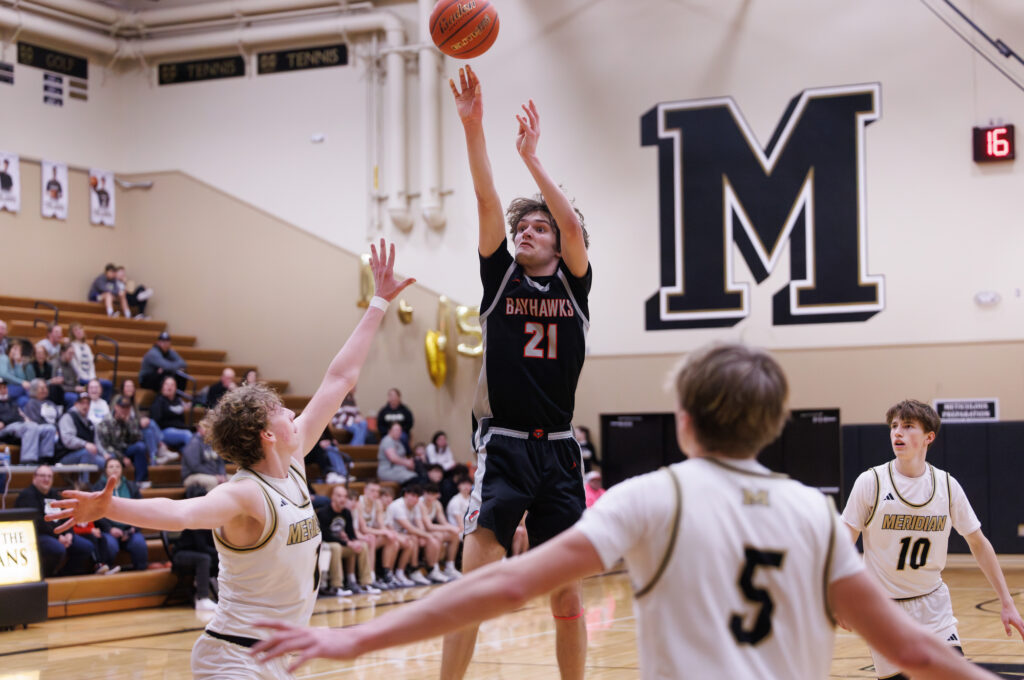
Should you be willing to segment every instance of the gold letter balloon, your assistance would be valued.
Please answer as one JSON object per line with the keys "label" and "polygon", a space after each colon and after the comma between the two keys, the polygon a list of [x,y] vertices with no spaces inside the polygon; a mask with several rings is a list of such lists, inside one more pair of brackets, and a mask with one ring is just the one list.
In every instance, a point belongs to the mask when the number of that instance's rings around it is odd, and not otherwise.
{"label": "gold letter balloon", "polygon": [[482,330],[479,319],[479,306],[471,306],[459,305],[456,309],[456,322],[459,336],[468,336],[474,341],[470,342],[460,342],[457,347],[457,351],[463,356],[476,357],[482,356],[483,347],[482,338]]}

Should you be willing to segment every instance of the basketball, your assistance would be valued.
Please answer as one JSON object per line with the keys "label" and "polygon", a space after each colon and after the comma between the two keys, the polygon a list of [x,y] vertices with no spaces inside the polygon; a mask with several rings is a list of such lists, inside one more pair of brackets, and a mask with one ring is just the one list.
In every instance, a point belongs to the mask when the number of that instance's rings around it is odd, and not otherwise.
{"label": "basketball", "polygon": [[91,187],[95,189],[97,186],[98,182],[98,178],[95,176],[90,176],[89,181]]}
{"label": "basketball", "polygon": [[489,0],[439,0],[432,11],[429,21],[431,37],[436,46],[446,55],[461,59],[473,58],[481,55],[489,49],[496,39],[499,29],[499,19],[496,9]]}

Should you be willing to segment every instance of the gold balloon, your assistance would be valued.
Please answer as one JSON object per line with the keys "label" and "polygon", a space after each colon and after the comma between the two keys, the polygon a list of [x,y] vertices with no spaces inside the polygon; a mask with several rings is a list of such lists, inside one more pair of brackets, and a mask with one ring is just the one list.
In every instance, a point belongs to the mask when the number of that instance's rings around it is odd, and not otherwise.
{"label": "gold balloon", "polygon": [[468,336],[474,340],[472,344],[467,342],[460,342],[457,347],[457,351],[463,356],[476,357],[481,356],[483,351],[482,330],[479,319],[479,306],[472,306],[458,305],[456,309],[456,325],[460,336]]}
{"label": "gold balloon", "polygon": [[446,377],[446,359],[444,351],[440,348],[438,343],[439,335],[437,331],[433,330],[428,330],[425,337],[425,344],[426,358],[428,373],[434,385],[439,388],[444,384]]}
{"label": "gold balloon", "polygon": [[402,324],[407,325],[411,323],[413,319],[414,308],[403,299],[399,300],[397,314]]}
{"label": "gold balloon", "polygon": [[360,256],[361,263],[359,276],[360,278],[359,285],[360,289],[359,296],[357,300],[357,306],[361,308],[367,308],[372,297],[375,291],[375,284],[371,267],[370,266],[370,255],[365,253]]}
{"label": "gold balloon", "polygon": [[438,346],[441,351],[446,351],[447,347],[447,342],[450,331],[451,303],[447,296],[441,295],[438,301],[437,318]]}

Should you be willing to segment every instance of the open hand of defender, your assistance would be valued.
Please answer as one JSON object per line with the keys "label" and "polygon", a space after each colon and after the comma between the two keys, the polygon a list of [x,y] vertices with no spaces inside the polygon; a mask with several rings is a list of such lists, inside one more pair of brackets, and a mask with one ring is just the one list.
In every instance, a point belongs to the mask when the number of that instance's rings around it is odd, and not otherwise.
{"label": "open hand of defender", "polygon": [[535,155],[540,136],[539,115],[535,104],[531,98],[528,105],[522,105],[525,115],[516,115],[519,127],[516,139],[516,147],[520,155],[524,158]]}
{"label": "open hand of defender", "polygon": [[288,653],[297,652],[298,656],[288,667],[289,672],[295,672],[301,665],[314,658],[331,658],[341,660],[353,659],[361,654],[357,649],[357,635],[341,634],[326,628],[314,628],[294,625],[277,621],[264,620],[257,622],[257,626],[275,631],[271,637],[258,643],[249,652],[260,661],[265,662]]}
{"label": "open hand of defender", "polygon": [[459,69],[461,91],[457,88],[453,79],[449,79],[449,83],[454,96],[458,114],[463,122],[482,120],[482,99],[479,80],[469,65]]}
{"label": "open hand of defender", "polygon": [[117,476],[112,476],[107,479],[106,485],[102,491],[90,492],[71,490],[62,491],[63,500],[54,501],[51,507],[60,508],[59,512],[52,513],[45,516],[47,522],[67,519],[61,525],[55,528],[55,533],[61,533],[70,529],[79,523],[85,524],[107,516],[113,493],[120,480]]}
{"label": "open hand of defender", "polygon": [[386,246],[385,240],[381,237],[379,254],[374,245],[370,245],[371,254],[370,259],[370,266],[373,274],[375,286],[375,295],[383,298],[390,302],[406,288],[417,280],[413,278],[407,278],[400,281],[395,279],[394,273],[395,245],[391,242],[389,250]]}

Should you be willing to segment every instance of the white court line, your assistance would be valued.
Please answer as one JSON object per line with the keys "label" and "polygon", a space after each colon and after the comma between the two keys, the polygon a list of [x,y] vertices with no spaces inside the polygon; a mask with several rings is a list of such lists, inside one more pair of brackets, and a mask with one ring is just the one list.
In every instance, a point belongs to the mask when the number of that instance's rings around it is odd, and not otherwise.
{"label": "white court line", "polygon": [[[441,654],[440,650],[399,658],[395,658],[357,665],[342,669],[334,669],[300,677],[304,678],[313,678],[346,673],[399,663],[437,656]],[[491,647],[502,644],[536,637],[553,635],[555,630],[541,632],[476,644],[478,648],[482,646]],[[625,621],[635,620],[636,616],[629,616],[609,620],[603,623],[615,623]]]}

